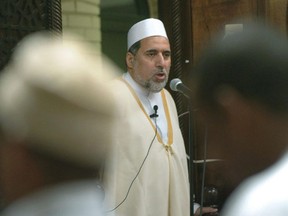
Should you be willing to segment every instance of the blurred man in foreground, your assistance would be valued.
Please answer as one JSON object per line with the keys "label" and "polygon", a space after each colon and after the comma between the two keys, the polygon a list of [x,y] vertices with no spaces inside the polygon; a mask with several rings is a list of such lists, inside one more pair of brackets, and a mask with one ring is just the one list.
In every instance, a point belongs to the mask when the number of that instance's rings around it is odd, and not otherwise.
{"label": "blurred man in foreground", "polygon": [[98,172],[110,144],[110,134],[113,117],[113,102],[110,91],[104,83],[109,77],[108,64],[104,59],[91,57],[87,48],[79,44],[73,43],[64,46],[60,38],[53,38],[49,33],[38,33],[27,37],[17,47],[12,59],[0,78],[0,190],[4,197],[5,207],[0,216],[65,216],[97,216],[102,215],[103,190],[98,180]]}
{"label": "blurred man in foreground", "polygon": [[275,31],[261,25],[247,24],[242,32],[230,35],[224,39],[217,40],[206,52],[196,67],[192,79],[194,88],[193,102],[196,106],[199,113],[208,130],[209,142],[222,150],[231,168],[242,179],[253,174],[259,173],[244,182],[229,200],[221,212],[221,216],[253,216],[257,215],[268,216],[288,215],[288,189],[287,185],[288,179],[288,156],[287,152],[288,136],[288,50],[287,39],[279,35]]}

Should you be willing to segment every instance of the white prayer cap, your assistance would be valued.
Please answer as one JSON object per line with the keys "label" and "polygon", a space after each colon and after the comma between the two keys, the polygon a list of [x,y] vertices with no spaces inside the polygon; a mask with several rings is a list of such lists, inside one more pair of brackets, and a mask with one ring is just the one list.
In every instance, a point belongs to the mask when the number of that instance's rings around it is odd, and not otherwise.
{"label": "white prayer cap", "polygon": [[8,137],[23,140],[23,144],[59,159],[72,162],[83,166],[96,167],[102,160],[111,143],[110,139],[114,112],[114,101],[111,92],[106,84],[110,77],[112,68],[116,69],[105,58],[92,56],[86,48],[78,43],[65,44],[61,39],[54,39],[42,32],[25,38],[16,49],[12,60],[1,75],[0,84],[0,120],[2,129]]}
{"label": "white prayer cap", "polygon": [[133,25],[128,32],[127,42],[128,48],[127,46],[127,50],[135,43],[145,38],[153,36],[162,36],[167,38],[168,39],[164,25],[161,20],[153,18],[149,18],[144,20],[143,20]]}

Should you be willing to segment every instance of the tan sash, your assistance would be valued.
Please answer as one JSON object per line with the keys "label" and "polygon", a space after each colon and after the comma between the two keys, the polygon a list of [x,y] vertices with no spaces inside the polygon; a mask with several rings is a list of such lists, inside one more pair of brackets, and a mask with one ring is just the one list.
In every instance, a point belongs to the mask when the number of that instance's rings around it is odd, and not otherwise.
{"label": "tan sash", "polygon": [[[157,138],[160,143],[164,146],[167,152],[173,153],[172,149],[173,139],[173,132],[170,114],[167,102],[166,96],[164,90],[161,90],[161,96],[164,109],[167,122],[168,137],[168,141],[167,144],[164,143],[158,132],[157,134]],[[127,86],[130,91],[137,102],[140,108],[146,117],[150,124],[156,133],[156,128],[151,119],[145,111],[145,110],[142,103],[137,95],[135,91],[126,80],[121,77],[120,80],[124,82]]]}

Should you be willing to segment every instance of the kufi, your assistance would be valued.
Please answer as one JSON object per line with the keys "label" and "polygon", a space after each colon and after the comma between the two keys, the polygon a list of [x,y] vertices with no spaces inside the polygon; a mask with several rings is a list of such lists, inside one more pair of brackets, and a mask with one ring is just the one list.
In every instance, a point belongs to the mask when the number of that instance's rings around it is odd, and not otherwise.
{"label": "kufi", "polygon": [[24,39],[16,49],[12,60],[5,70],[0,78],[0,119],[2,129],[7,136],[24,140],[24,144],[62,160],[68,161],[85,166],[97,166],[109,148],[111,143],[110,139],[113,125],[114,105],[112,94],[107,85],[110,78],[110,71],[106,68],[115,68],[102,56],[92,57],[85,48],[75,43],[66,45],[59,39],[53,39],[42,32]]}
{"label": "kufi", "polygon": [[162,36],[167,38],[168,39],[164,25],[161,20],[153,18],[149,18],[144,20],[143,20],[133,25],[128,32],[127,42],[128,48],[127,46],[127,50],[135,43],[145,38],[153,36]]}

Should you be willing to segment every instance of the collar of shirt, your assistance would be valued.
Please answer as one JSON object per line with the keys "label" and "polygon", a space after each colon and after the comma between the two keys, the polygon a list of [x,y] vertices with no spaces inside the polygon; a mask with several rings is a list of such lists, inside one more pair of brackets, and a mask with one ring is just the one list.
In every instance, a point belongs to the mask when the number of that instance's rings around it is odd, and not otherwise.
{"label": "collar of shirt", "polygon": [[163,107],[162,102],[161,92],[155,93],[151,92],[146,89],[138,84],[131,76],[129,73],[125,73],[124,75],[123,73],[123,78],[129,83],[136,93],[140,100],[144,106],[147,113],[150,114],[152,113],[150,112],[154,112],[153,107],[155,105],[157,105],[159,110],[160,110],[160,107]]}
{"label": "collar of shirt", "polygon": [[[157,127],[162,137],[162,139],[166,144],[168,140],[167,122],[163,105],[161,94],[160,92],[154,93],[149,91],[143,87],[138,84],[131,76],[128,72],[123,74],[123,79],[127,81],[134,90],[139,98],[148,116],[154,113],[153,106],[156,105],[158,106],[158,112],[157,123]],[[153,123],[155,123],[154,120]]]}

